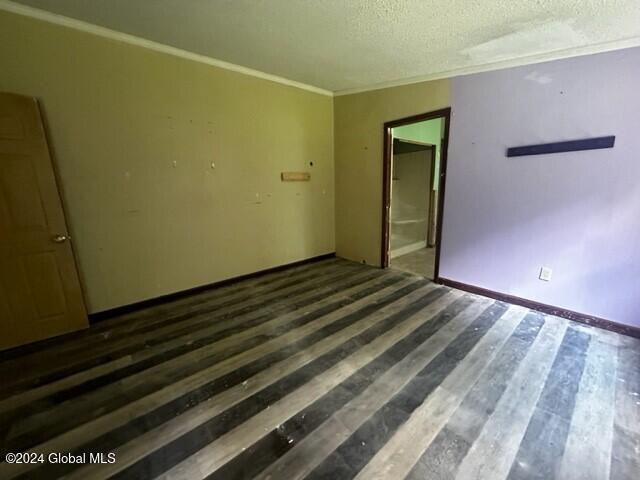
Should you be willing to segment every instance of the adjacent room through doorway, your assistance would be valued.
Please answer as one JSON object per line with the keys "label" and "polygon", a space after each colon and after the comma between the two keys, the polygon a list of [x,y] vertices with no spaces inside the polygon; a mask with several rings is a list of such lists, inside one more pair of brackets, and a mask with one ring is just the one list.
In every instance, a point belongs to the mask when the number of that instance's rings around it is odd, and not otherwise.
{"label": "adjacent room through doorway", "polygon": [[385,225],[388,237],[383,244],[383,265],[386,252],[387,266],[420,275],[432,279],[436,279],[436,261],[439,241],[438,234],[438,223],[440,208],[440,189],[442,172],[441,161],[445,135],[446,112],[435,112],[416,119],[399,120],[395,126],[386,125],[387,144],[392,147],[385,152],[385,161],[388,165],[390,175],[385,180],[385,188],[388,194],[385,210],[389,214]]}

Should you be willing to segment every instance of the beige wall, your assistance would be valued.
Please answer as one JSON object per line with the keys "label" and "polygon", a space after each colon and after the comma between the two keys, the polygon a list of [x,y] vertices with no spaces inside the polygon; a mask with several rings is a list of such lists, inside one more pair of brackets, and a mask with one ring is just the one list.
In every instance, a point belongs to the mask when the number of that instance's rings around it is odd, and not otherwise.
{"label": "beige wall", "polygon": [[[328,97],[0,11],[0,90],[39,97],[50,129],[50,140],[62,182],[64,200],[90,311],[97,311],[334,251],[333,99]],[[280,183],[279,175],[282,170],[304,170],[312,173],[312,182]]]}
{"label": "beige wall", "polygon": [[385,122],[446,107],[449,103],[448,80],[441,80],[379,90],[357,94],[335,97],[334,102],[336,180],[336,252],[340,256],[374,265],[380,265],[381,233],[382,173],[383,139],[382,130]]}

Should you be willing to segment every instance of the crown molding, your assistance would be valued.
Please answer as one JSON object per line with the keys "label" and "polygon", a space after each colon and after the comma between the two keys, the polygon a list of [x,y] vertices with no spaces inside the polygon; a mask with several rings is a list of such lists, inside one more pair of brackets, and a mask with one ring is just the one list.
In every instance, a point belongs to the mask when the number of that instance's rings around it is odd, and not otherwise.
{"label": "crown molding", "polygon": [[632,37],[632,38],[573,48],[538,54],[479,65],[465,67],[414,77],[384,82],[366,87],[340,90],[333,92],[334,96],[342,96],[419,83],[450,78],[460,76],[540,63],[557,60],[636,47],[640,46],[640,37]]}
{"label": "crown molding", "polygon": [[201,63],[288,86],[327,96],[333,96],[333,92],[317,87],[253,69],[184,50],[157,42],[113,30],[86,22],[36,8],[16,3],[9,0],[0,0],[0,10],[40,20],[117,41]]}

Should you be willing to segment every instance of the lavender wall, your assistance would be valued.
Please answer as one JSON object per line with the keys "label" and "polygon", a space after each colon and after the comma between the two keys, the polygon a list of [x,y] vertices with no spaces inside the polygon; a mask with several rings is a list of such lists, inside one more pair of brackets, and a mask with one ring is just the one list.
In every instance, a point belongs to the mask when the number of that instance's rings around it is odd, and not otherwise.
{"label": "lavender wall", "polygon": [[[625,50],[455,78],[451,80],[452,115],[440,273],[442,277],[631,325],[640,326],[640,48]],[[506,147],[599,136],[616,135],[615,147],[611,149],[510,158],[505,157]],[[538,281],[539,268],[544,265],[553,268],[552,282]]]}

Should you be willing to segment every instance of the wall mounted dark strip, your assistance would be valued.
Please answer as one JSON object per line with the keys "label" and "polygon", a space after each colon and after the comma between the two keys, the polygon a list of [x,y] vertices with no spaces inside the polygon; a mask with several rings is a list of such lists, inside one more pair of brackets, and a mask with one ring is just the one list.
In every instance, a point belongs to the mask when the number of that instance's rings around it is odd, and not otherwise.
{"label": "wall mounted dark strip", "polygon": [[611,148],[614,146],[615,136],[605,136],[592,138],[532,145],[508,148],[506,154],[507,157],[523,156],[545,154],[598,149]]}

